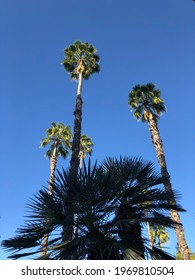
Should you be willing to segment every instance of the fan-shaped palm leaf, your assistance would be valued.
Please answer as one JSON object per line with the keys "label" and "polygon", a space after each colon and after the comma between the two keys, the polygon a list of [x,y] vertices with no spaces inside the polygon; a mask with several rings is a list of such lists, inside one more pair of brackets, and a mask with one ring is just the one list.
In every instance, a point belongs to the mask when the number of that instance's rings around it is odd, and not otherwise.
{"label": "fan-shaped palm leaf", "polygon": [[[72,180],[69,170],[65,171],[59,172],[54,185],[52,198],[45,190],[40,191],[30,202],[28,205],[30,212],[26,226],[18,230],[18,235],[14,238],[3,241],[3,246],[13,252],[11,258],[25,257],[32,254],[30,248],[32,248],[36,259],[36,253],[40,251],[41,241],[45,233],[50,234],[51,238],[48,244],[46,259],[146,259],[148,254],[154,259],[169,259],[172,257],[162,250],[149,249],[148,240],[143,235],[143,230],[147,222],[151,224],[173,227],[175,224],[169,216],[168,211],[173,208],[179,211],[183,211],[182,207],[177,204],[173,205],[169,203],[170,193],[165,192],[160,186],[164,179],[155,173],[153,165],[138,158],[120,158],[119,160],[108,158],[102,164],[91,166],[90,160],[87,167],[85,164],[78,177]],[[73,240],[61,240],[61,231],[65,222],[66,226],[67,224],[69,206],[70,200],[72,204],[72,213],[78,213],[78,219],[74,220],[74,224],[78,229],[78,234]],[[44,222],[49,220],[49,226]],[[24,253],[17,254],[23,249]],[[148,216],[144,215],[147,209]],[[174,198],[177,199],[177,193]]]}

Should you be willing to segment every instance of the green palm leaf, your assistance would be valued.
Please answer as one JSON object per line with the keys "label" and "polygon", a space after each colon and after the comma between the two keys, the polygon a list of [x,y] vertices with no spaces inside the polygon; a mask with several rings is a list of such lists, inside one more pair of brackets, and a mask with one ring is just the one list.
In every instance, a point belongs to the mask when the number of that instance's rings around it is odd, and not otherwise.
{"label": "green palm leaf", "polygon": [[[142,120],[143,122],[148,121],[148,117],[146,117],[146,114],[150,114],[157,120],[161,113],[166,112],[166,108],[164,102],[160,97],[161,92],[159,91],[161,90],[156,89],[154,84],[150,83],[149,83],[145,85],[138,85],[134,86],[129,95],[128,103],[131,110],[134,110],[134,115],[137,120],[143,119]],[[144,113],[145,111],[145,115],[144,117]]]}
{"label": "green palm leaf", "polygon": [[100,59],[96,49],[95,49],[93,45],[91,45],[86,42],[82,42],[78,40],[73,44],[66,48],[65,47],[64,54],[65,58],[62,62],[63,65],[65,70],[70,74],[71,79],[78,80],[79,71],[80,71],[78,67],[79,66],[81,61],[83,62],[82,74],[84,79],[88,79],[90,76],[92,74],[100,71],[100,67],[98,63]]}
{"label": "green palm leaf", "polygon": [[[50,239],[48,243],[45,259],[145,259],[149,253],[151,259],[169,259],[173,258],[164,251],[154,248],[150,249],[148,243],[150,242],[143,236],[142,232],[148,221],[152,225],[161,225],[171,229],[175,224],[170,217],[168,213],[168,209],[177,209],[177,211],[184,211],[179,204],[172,205],[168,202],[170,194],[164,191],[161,187],[163,180],[155,171],[152,163],[143,161],[141,158],[122,158],[108,158],[101,164],[92,166],[89,159],[88,165],[84,164],[83,168],[80,172],[78,178],[71,178],[69,170],[63,170],[57,174],[55,182],[53,186],[53,196],[50,196],[46,190],[41,190],[32,198],[28,204],[29,213],[26,225],[18,230],[18,235],[14,238],[3,241],[2,246],[13,252],[10,258],[20,258],[35,255],[34,258],[37,259],[37,254],[41,249],[41,241],[45,233],[50,234]],[[69,205],[71,200],[73,214],[78,212],[78,217],[74,221],[74,225],[78,230],[77,236],[72,240],[61,240],[61,233],[64,223],[67,223]],[[19,255],[18,251],[25,251]],[[147,209],[148,216],[144,215]],[[174,194],[176,199],[178,198],[177,194]]]}
{"label": "green palm leaf", "polygon": [[53,122],[51,123],[51,127],[46,130],[46,137],[41,140],[40,147],[43,148],[47,145],[51,144],[50,149],[46,152],[46,156],[50,159],[53,153],[55,146],[57,149],[57,156],[61,156],[65,158],[68,154],[71,147],[71,141],[72,137],[71,130],[70,126],[65,126],[61,123],[60,122],[56,124],[57,123]]}

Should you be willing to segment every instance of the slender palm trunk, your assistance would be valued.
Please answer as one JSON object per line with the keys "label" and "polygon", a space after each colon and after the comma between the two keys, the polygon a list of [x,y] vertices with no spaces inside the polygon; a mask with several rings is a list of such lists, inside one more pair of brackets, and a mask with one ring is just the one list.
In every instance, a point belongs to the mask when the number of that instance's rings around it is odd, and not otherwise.
{"label": "slender palm trunk", "polygon": [[[78,227],[76,226],[74,226],[73,235],[74,238],[77,238],[78,236]],[[83,156],[83,152],[81,156],[80,157],[79,162],[79,166],[80,172],[82,170]],[[74,221],[75,219],[75,223],[77,223],[79,215],[78,214],[77,212],[75,215]]]}
{"label": "slender palm trunk", "polygon": [[57,163],[57,142],[56,145],[53,151],[52,158],[51,156],[50,163],[50,174],[49,189],[48,193],[52,196],[53,194],[53,188],[55,176],[55,172]]}
{"label": "slender palm trunk", "polygon": [[[51,156],[50,163],[50,175],[49,186],[48,193],[52,198],[53,194],[53,187],[55,176],[55,171],[57,163],[57,155],[56,157],[57,151],[57,142],[56,145],[53,151],[52,158]],[[49,234],[45,234],[42,243],[42,248],[41,257],[45,257],[46,255],[47,248],[49,236]],[[48,223],[48,221],[45,222]]]}
{"label": "slender palm trunk", "polygon": [[[168,172],[165,158],[165,154],[164,154],[162,141],[160,137],[160,135],[157,124],[157,122],[153,117],[149,119],[149,126],[151,134],[152,141],[154,148],[155,148],[158,160],[161,170],[161,174],[165,179],[164,187],[165,185],[165,190],[171,193],[172,193],[172,198],[170,202],[174,205],[176,203],[175,199],[173,195],[173,191],[171,183],[170,176]],[[182,226],[180,218],[178,211],[172,210],[171,209],[170,213],[172,220],[180,224],[180,225],[174,227],[177,238],[178,244],[179,253],[180,251],[183,260],[189,260],[190,258],[190,254],[188,246],[185,238],[183,226]]]}
{"label": "slender palm trunk", "polygon": [[[80,144],[81,133],[82,113],[82,100],[81,96],[82,86],[82,71],[79,75],[78,86],[77,92],[76,103],[74,114],[75,117],[74,122],[74,131],[72,149],[72,153],[70,163],[70,175],[73,183],[78,174],[79,162],[80,162],[79,158]],[[67,207],[67,218],[63,226],[62,237],[62,241],[68,240],[72,240],[73,234],[74,214],[72,210],[72,204],[70,203]]]}
{"label": "slender palm trunk", "polygon": [[80,151],[79,164],[79,169],[82,170],[83,160],[84,156],[82,155],[85,153],[81,152]]}
{"label": "slender palm trunk", "polygon": [[154,244],[153,243],[153,241],[151,233],[150,223],[148,221],[147,223],[147,227],[148,235],[150,243],[150,245],[151,249]]}
{"label": "slender palm trunk", "polygon": [[82,86],[82,73],[80,73],[79,76],[78,88],[77,92],[76,105],[74,113],[75,117],[74,124],[74,131],[72,149],[72,154],[70,163],[71,173],[75,176],[77,176],[79,164],[79,160],[80,144],[81,132],[82,114],[82,100],[81,96]]}

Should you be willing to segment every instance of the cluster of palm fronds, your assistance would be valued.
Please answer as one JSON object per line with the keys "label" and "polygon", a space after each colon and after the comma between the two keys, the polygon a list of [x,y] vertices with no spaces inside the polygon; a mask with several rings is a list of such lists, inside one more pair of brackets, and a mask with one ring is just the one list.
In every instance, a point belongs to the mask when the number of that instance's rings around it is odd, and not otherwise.
{"label": "cluster of palm fronds", "polygon": [[[53,188],[53,196],[49,195],[47,189],[39,191],[31,200],[27,205],[29,212],[25,226],[18,229],[16,237],[3,241],[3,246],[13,253],[9,256],[14,259],[34,255],[33,258],[40,258],[40,254],[42,249],[42,241],[45,234],[48,234],[49,238],[45,259],[140,259],[170,259],[174,258],[162,250],[154,246],[150,248],[149,241],[144,234],[144,229],[147,222],[153,225],[159,225],[171,228],[175,225],[168,213],[172,209],[179,211],[184,211],[180,205],[171,205],[169,202],[171,193],[165,192],[161,185],[164,179],[155,172],[152,162],[146,162],[139,158],[124,158],[116,159],[108,158],[101,164],[92,166],[89,160],[87,167],[85,164],[77,179],[73,180],[69,175],[69,170],[58,171]],[[73,227],[77,229],[72,239],[63,241],[62,229],[64,224],[67,224],[68,212],[70,203],[73,215],[76,216]]]}

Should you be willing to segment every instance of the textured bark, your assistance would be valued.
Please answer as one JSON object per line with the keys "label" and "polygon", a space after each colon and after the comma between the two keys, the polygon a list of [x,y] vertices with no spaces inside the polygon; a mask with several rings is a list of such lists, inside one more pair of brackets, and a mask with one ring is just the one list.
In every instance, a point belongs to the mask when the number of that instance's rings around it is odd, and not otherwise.
{"label": "textured bark", "polygon": [[[171,193],[172,193],[172,197],[170,203],[175,204],[177,204],[173,195],[173,191],[169,173],[168,173],[163,146],[162,141],[160,137],[160,135],[157,124],[157,122],[153,117],[149,119],[149,126],[151,134],[152,142],[157,154],[158,162],[160,166],[161,170],[161,174],[165,179],[165,184],[164,182],[165,190],[167,191]],[[172,220],[180,224],[180,225],[174,227],[178,242],[178,248],[180,253],[183,260],[189,260],[190,258],[190,254],[188,246],[185,238],[184,231],[180,218],[179,214],[176,210],[171,210],[170,213]]]}
{"label": "textured bark", "polygon": [[[49,185],[48,194],[51,196],[53,196],[53,187],[55,176],[55,171],[57,163],[57,155],[56,157],[57,149],[57,144],[56,142],[56,147],[54,149],[52,156],[50,160],[50,176]],[[42,248],[41,257],[45,257],[46,256],[46,252],[48,243],[49,235],[47,234],[45,234],[42,242]],[[47,222],[49,222],[48,220]]]}
{"label": "textured bark", "polygon": [[[82,114],[82,104],[83,104],[81,96],[82,86],[82,73],[80,73],[79,76],[78,87],[77,91],[76,104],[74,114],[75,117],[74,122],[74,132],[73,136],[72,153],[70,163],[70,174],[71,180],[74,184],[74,180],[77,178],[79,165],[80,161],[79,159],[80,145],[81,132]],[[66,218],[63,227],[62,235],[62,239],[63,241],[68,240],[72,240],[73,236],[73,235],[74,213],[72,209],[72,205],[70,202],[69,205],[67,203],[66,212]]]}
{"label": "textured bark", "polygon": [[[118,234],[121,239],[122,243],[123,241],[125,245],[125,247],[129,248],[134,251],[135,254],[141,259],[145,259],[144,252],[145,254],[144,244],[142,236],[142,227],[140,223],[135,221],[136,219],[137,218],[133,218],[133,223],[117,223],[119,224],[118,229]],[[132,219],[131,212],[132,214],[132,206],[131,206],[127,203],[129,202],[124,199],[120,206],[118,208],[118,212],[116,216],[116,218],[118,222],[120,221]]]}
{"label": "textured bark", "polygon": [[53,154],[50,160],[50,174],[49,189],[48,193],[52,196],[53,194],[53,187],[55,176],[55,172],[57,163],[57,159],[56,155],[57,151],[57,147],[55,147],[53,153]]}
{"label": "textured bark", "polygon": [[71,173],[74,177],[77,176],[79,165],[80,159],[79,161],[80,143],[81,131],[82,113],[82,99],[80,95],[77,95],[76,102],[76,106],[74,114],[75,115],[74,126],[74,132],[72,148],[72,154],[70,164],[70,171]]}
{"label": "textured bark", "polygon": [[72,153],[70,163],[70,170],[71,174],[73,177],[77,176],[78,172],[79,164],[79,160],[80,144],[81,132],[82,114],[82,104],[83,104],[81,96],[82,86],[82,73],[80,73],[79,76],[78,86],[77,93],[76,104],[74,114],[75,117],[74,122],[74,131],[72,149]]}
{"label": "textured bark", "polygon": [[79,169],[82,170],[83,160],[84,156],[84,152],[80,149],[79,156]]}
{"label": "textured bark", "polygon": [[[147,229],[150,243],[150,245],[151,249],[154,244],[153,243],[153,241],[151,233],[150,223],[148,221],[147,223]],[[148,214],[146,211],[146,216],[148,219]]]}

